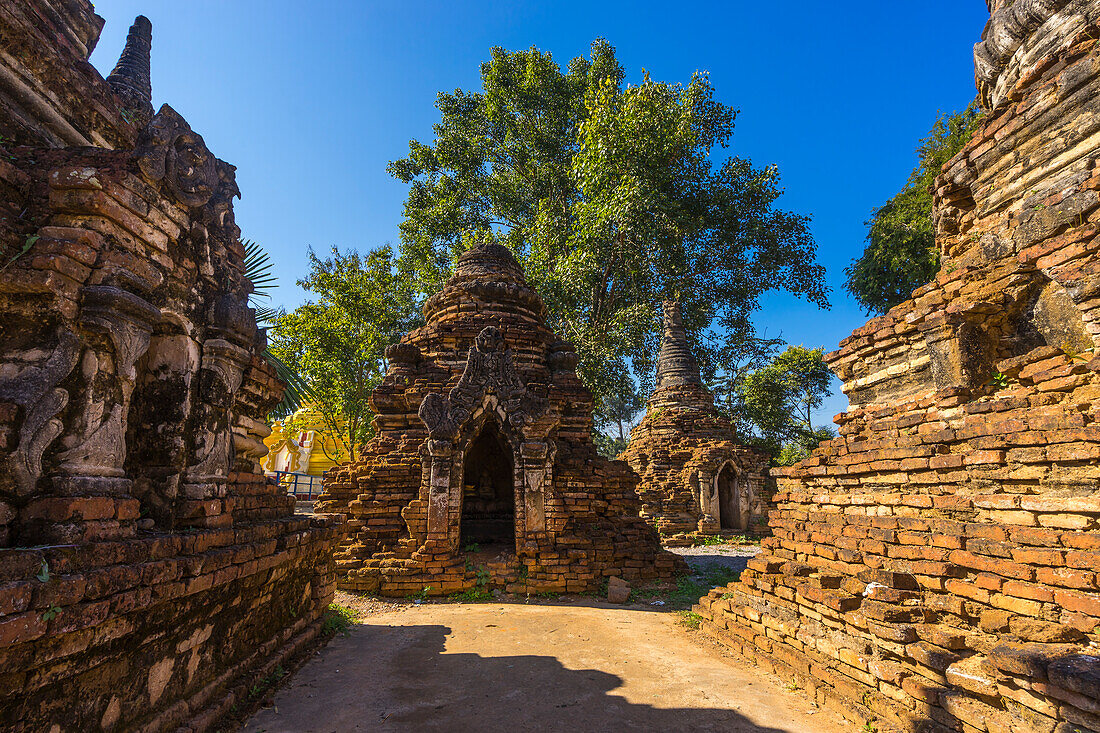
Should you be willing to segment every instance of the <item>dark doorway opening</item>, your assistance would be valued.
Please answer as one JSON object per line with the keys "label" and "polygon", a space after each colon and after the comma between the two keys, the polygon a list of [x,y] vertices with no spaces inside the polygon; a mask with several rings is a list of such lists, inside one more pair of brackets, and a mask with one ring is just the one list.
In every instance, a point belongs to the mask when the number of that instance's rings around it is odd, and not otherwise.
{"label": "dark doorway opening", "polygon": [[493,546],[494,550],[515,550],[515,507],[513,465],[511,450],[494,423],[488,422],[471,444],[465,456],[463,482],[463,500],[460,533],[460,543],[465,548],[472,544]]}
{"label": "dark doorway opening", "polygon": [[726,464],[720,472],[717,481],[720,516],[720,526],[724,529],[743,529],[739,497],[739,488],[736,473],[730,464]]}

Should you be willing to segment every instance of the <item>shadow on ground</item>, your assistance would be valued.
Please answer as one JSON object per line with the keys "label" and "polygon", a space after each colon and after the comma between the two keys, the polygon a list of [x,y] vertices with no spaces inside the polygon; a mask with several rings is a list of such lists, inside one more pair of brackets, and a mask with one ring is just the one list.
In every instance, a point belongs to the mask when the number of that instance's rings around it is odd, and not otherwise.
{"label": "shadow on ground", "polygon": [[[807,727],[806,705],[795,711],[791,700],[776,699],[768,683],[716,656],[710,658],[680,634],[674,634],[667,614],[611,608],[552,607],[451,605],[430,607],[427,613],[454,614],[454,624],[411,625],[423,611],[409,611],[396,617],[400,624],[356,625],[308,664],[274,700],[274,706],[257,713],[246,726],[245,731],[275,733],[290,731],[561,731],[571,733],[591,731],[694,731],[811,733],[836,730],[830,725]],[[781,728],[753,722],[770,718],[786,722]],[[527,649],[546,653],[516,655],[505,652]],[[747,693],[733,701],[738,689]]]}

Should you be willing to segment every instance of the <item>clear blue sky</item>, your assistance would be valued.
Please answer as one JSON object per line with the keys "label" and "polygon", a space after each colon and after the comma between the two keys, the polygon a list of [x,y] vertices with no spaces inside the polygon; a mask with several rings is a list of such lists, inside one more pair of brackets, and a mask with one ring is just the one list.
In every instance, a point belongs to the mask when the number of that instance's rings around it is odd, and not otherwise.
{"label": "clear blue sky", "polygon": [[[759,328],[796,344],[831,348],[867,319],[842,289],[844,267],[862,251],[868,213],[897,192],[915,163],[914,148],[941,111],[961,110],[974,96],[972,49],[988,16],[983,0],[852,0],[843,4],[816,0],[710,2],[485,2],[222,0],[99,0],[95,9],[107,22],[92,61],[105,76],[112,68],[134,16],[145,13],[153,22],[153,106],[166,102],[183,114],[216,155],[236,165],[243,197],[235,209],[245,237],[261,243],[277,260],[277,304],[295,307],[305,296],[294,284],[305,268],[307,246],[366,249],[396,239],[406,187],[386,174],[386,162],[405,156],[409,138],[431,141],[437,91],[479,87],[479,66],[494,44],[510,49],[538,46],[563,65],[603,35],[615,46],[632,82],[639,80],[643,67],[657,80],[687,82],[694,70],[708,70],[721,100],[741,110],[731,150],[761,165],[777,163],[783,178],[782,207],[808,215],[833,292],[830,312],[782,295],[769,296],[755,319]],[[847,405],[839,390],[821,412],[830,417]]]}

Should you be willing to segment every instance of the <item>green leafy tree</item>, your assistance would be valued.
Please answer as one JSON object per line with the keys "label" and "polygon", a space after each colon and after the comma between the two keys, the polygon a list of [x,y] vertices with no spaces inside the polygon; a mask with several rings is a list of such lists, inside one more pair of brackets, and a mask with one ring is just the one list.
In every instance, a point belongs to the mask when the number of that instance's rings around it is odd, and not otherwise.
{"label": "green leafy tree", "polygon": [[601,450],[608,458],[614,458],[624,451],[630,439],[630,426],[638,415],[646,406],[646,400],[639,394],[637,385],[630,378],[629,372],[624,365],[620,372],[620,379],[617,389],[604,395],[601,399],[602,404],[596,408],[597,424],[593,432],[597,450]]}
{"label": "green leafy tree", "polygon": [[475,238],[494,237],[514,251],[546,303],[551,327],[574,343],[580,358],[579,374],[597,398],[597,420],[606,424],[626,381],[642,395],[649,391],[660,330],[660,302],[678,296],[689,334],[703,358],[714,347],[704,335],[714,333],[719,341],[739,341],[752,333],[750,317],[764,291],[782,288],[827,308],[827,290],[805,217],[775,209],[779,179],[776,167],[755,168],[747,159],[717,155],[732,137],[736,111],[716,101],[708,77],[697,73],[686,87],[644,78],[640,85],[628,86],[613,48],[602,38],[593,43],[590,58],[573,58],[565,71],[539,49],[511,52],[495,47],[481,70],[482,90],[439,94],[440,118],[432,145],[411,141],[409,157],[390,164],[391,174],[410,185],[402,226],[401,262],[432,292],[448,276],[455,258]]}
{"label": "green leafy tree", "polygon": [[754,434],[755,428],[746,411],[743,400],[745,382],[749,375],[766,366],[774,359],[778,351],[785,343],[781,338],[768,338],[766,333],[737,341],[724,343],[714,350],[715,363],[701,364],[704,375],[708,375],[707,385],[715,397],[715,405],[733,421],[738,435],[745,437]]}
{"label": "green leafy tree", "polygon": [[372,413],[368,401],[372,389],[379,383],[386,370],[385,349],[418,323],[420,318],[418,302],[406,276],[398,271],[393,250],[387,246],[372,250],[362,257],[355,251],[343,253],[334,247],[330,258],[323,260],[310,251],[310,274],[297,284],[317,297],[292,311],[275,317],[269,350],[293,371],[303,376],[310,385],[310,401],[321,416],[327,433],[335,438],[342,458],[354,457],[371,434]]}
{"label": "green leafy tree", "polygon": [[609,459],[614,459],[627,448],[629,441],[623,438],[615,437],[608,435],[601,431],[597,430],[593,432],[593,441],[599,454]]}
{"label": "green leafy tree", "polygon": [[790,346],[768,364],[746,375],[740,389],[740,409],[744,420],[752,425],[758,444],[780,460],[788,460],[800,453],[804,454],[816,447],[821,440],[834,434],[829,426],[814,426],[812,414],[832,392],[832,375],[823,361],[824,348],[808,349],[802,346]]}
{"label": "green leafy tree", "polygon": [[883,313],[907,299],[916,288],[930,281],[939,269],[940,257],[936,244],[932,218],[933,184],[943,165],[958,153],[971,138],[982,122],[983,116],[975,101],[961,112],[950,115],[941,114],[927,137],[922,140],[917,150],[919,163],[902,190],[881,207],[873,211],[868,227],[867,245],[862,255],[845,270],[847,277],[845,287],[868,313]]}

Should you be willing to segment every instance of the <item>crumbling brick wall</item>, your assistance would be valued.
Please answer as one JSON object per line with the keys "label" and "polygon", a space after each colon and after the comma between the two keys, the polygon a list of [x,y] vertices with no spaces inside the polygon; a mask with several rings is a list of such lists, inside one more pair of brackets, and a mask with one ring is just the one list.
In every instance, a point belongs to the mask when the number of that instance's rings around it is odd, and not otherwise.
{"label": "crumbling brick wall", "polygon": [[242,686],[314,637],[334,590],[332,551],[337,535],[336,519],[293,516],[291,500],[261,473],[265,416],[284,389],[262,354],[266,339],[246,301],[250,290],[231,200],[238,195],[233,166],[215,158],[179,114],[166,105],[153,115],[148,80],[150,25],[143,17],[135,22],[119,65],[106,81],[86,62],[103,23],[85,0],[43,0],[5,5],[0,12],[0,34],[17,55],[0,59],[0,127],[5,155],[0,157],[0,502],[0,726],[7,730],[164,730],[186,723],[203,731],[232,706]]}
{"label": "crumbling brick wall", "polygon": [[[377,435],[365,446],[359,461],[327,471],[318,508],[348,514],[349,537],[335,556],[340,587],[392,595],[445,594],[474,589],[500,588],[517,593],[594,591],[613,574],[633,582],[669,577],[686,569],[682,559],[661,550],[656,532],[638,517],[637,479],[625,463],[599,457],[591,439],[593,399],[576,374],[577,355],[545,326],[542,300],[526,281],[522,269],[506,247],[484,243],[461,256],[453,278],[425,304],[425,326],[410,333],[388,350],[389,372],[371,397]],[[474,443],[485,429],[499,435],[511,469],[506,501],[511,504],[508,549],[496,557],[481,558],[469,551],[469,540],[463,538],[463,517],[470,491],[464,469]]]}
{"label": "crumbling brick wall", "polygon": [[998,5],[975,53],[979,89],[988,117],[972,141],[946,166],[936,185],[935,221],[945,264],[935,281],[915,291],[911,299],[852,333],[827,360],[844,382],[852,409],[838,418],[841,435],[781,475],[771,525],[774,535],[738,583],[711,593],[700,605],[707,631],[784,676],[792,676],[821,702],[884,729],[915,731],[1100,731],[1100,429],[1100,360],[1095,349],[1100,328],[1100,222],[1099,3],[1080,0],[1019,0]]}
{"label": "crumbling brick wall", "polygon": [[632,430],[629,445],[620,456],[640,477],[638,491],[642,504],[641,515],[664,535],[699,532],[709,535],[728,530],[767,534],[767,512],[771,494],[767,455],[740,442],[730,419],[714,406],[714,397],[702,382],[699,367],[690,350],[677,301],[664,302],[662,341],[655,388],[642,421]]}

